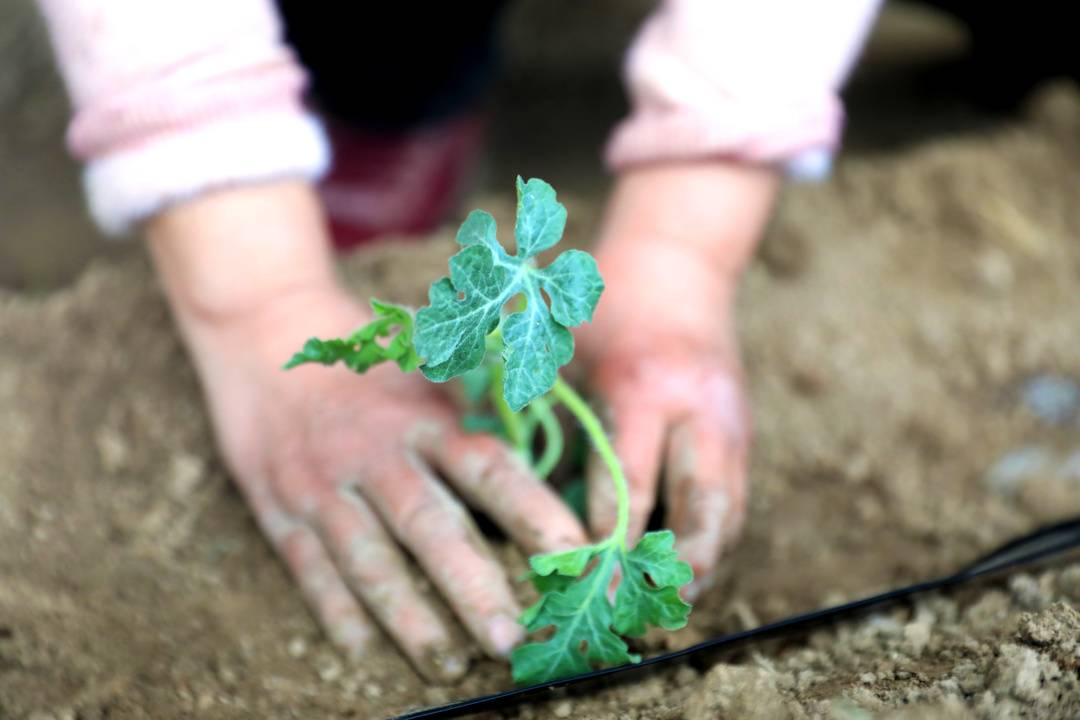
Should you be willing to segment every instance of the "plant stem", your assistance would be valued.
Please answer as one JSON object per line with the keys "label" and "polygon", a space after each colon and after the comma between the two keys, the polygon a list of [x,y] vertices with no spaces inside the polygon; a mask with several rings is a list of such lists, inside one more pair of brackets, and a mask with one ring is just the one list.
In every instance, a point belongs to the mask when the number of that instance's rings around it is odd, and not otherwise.
{"label": "plant stem", "polygon": [[511,410],[505,399],[503,391],[503,379],[504,371],[501,363],[496,363],[492,369],[492,380],[489,391],[491,403],[495,408],[510,442],[517,451],[525,454],[527,459],[531,453],[531,448],[527,447],[520,416]]}
{"label": "plant stem", "polygon": [[617,523],[608,541],[617,543],[619,547],[625,550],[629,519],[629,496],[627,482],[618,459],[608,439],[601,422],[589,406],[581,397],[561,376],[557,377],[551,393],[564,404],[581,424],[607,468],[616,490],[617,504]]}
{"label": "plant stem", "polygon": [[529,409],[539,423],[544,432],[544,448],[541,457],[534,465],[534,470],[539,477],[547,478],[560,460],[564,447],[564,439],[562,429],[549,403],[545,397],[539,397],[530,402]]}

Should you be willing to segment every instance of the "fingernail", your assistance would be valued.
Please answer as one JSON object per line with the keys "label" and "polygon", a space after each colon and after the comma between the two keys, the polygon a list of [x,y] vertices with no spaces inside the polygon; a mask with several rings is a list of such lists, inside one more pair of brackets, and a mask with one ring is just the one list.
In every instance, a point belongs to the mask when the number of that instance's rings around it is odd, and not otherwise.
{"label": "fingernail", "polygon": [[524,637],[523,628],[513,619],[506,615],[498,615],[488,622],[488,634],[491,647],[499,656],[507,657],[513,649]]}

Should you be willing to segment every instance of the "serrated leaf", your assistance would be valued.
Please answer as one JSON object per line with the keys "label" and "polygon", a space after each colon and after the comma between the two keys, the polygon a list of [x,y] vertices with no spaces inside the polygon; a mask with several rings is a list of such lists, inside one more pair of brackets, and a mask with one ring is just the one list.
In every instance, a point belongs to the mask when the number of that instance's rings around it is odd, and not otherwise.
{"label": "serrated leaf", "polygon": [[515,649],[511,655],[514,682],[526,684],[587,672],[595,665],[636,662],[639,658],[629,653],[628,646],[619,636],[611,632],[612,608],[605,595],[614,569],[614,555],[608,550],[601,554],[600,563],[586,576],[544,596],[538,604],[538,609],[529,608],[525,613],[531,621],[527,627],[532,630],[551,625],[556,625],[555,633],[545,642],[528,643]]}
{"label": "serrated leaf", "polygon": [[529,561],[532,573],[537,576],[561,575],[576,578],[582,574],[590,561],[597,553],[597,547],[593,545],[589,545],[569,550],[532,556]]}
{"label": "serrated leaf", "polygon": [[685,627],[691,606],[679,597],[678,588],[692,581],[693,573],[689,564],[679,561],[673,546],[675,537],[670,530],[646,533],[632,551],[621,556],[619,561],[624,572],[615,596],[614,629],[621,634],[633,637],[644,635],[649,624],[669,630]]}
{"label": "serrated leaf", "polygon": [[[505,352],[504,397],[515,412],[552,388],[559,368],[571,360],[575,344],[567,328],[589,320],[604,287],[595,263],[585,252],[573,250],[561,254],[547,269],[538,269],[530,257],[558,242],[565,225],[566,209],[556,201],[555,191],[540,179],[525,182],[518,178],[517,256],[510,256],[497,240],[494,218],[480,210],[471,213],[461,227],[456,240],[464,247],[450,261],[450,276],[434,283],[429,290],[429,305],[417,312],[415,342],[417,352],[426,360],[420,369],[428,379],[441,383],[478,367],[486,354],[485,337],[501,324]],[[503,310],[509,301],[523,293],[526,307],[502,319]],[[546,304],[543,291],[551,298],[551,308]]]}
{"label": "serrated leaf", "polygon": [[572,360],[574,349],[574,339],[569,330],[555,321],[539,292],[530,287],[527,292],[528,302],[523,311],[509,315],[503,323],[504,355],[504,396],[511,409],[518,412],[535,398],[547,392],[554,385],[559,368]]}
{"label": "serrated leaf", "polygon": [[564,206],[556,201],[556,192],[549,184],[537,178],[533,178],[526,182],[519,176],[516,181],[517,195],[517,208],[515,234],[518,258],[525,259],[531,257],[555,245],[561,238],[565,228],[567,212]]}
{"label": "serrated leaf", "polygon": [[[376,318],[346,338],[322,339],[312,338],[285,364],[284,369],[290,369],[302,364],[311,363],[330,365],[341,362],[355,372],[362,373],[381,362],[395,361],[404,373],[416,370],[421,361],[413,345],[413,318],[411,312],[404,307],[372,299],[371,304]],[[379,338],[391,338],[385,345],[379,342]]]}
{"label": "serrated leaf", "polygon": [[[522,614],[521,621],[530,633],[554,625],[556,630],[549,640],[527,644],[512,652],[513,677],[517,683],[532,684],[589,671],[596,666],[637,662],[639,658],[631,654],[621,636],[637,636],[644,633],[649,624],[675,630],[685,625],[690,608],[678,595],[679,588],[693,580],[690,566],[679,560],[673,548],[674,535],[669,531],[647,533],[633,550],[629,551],[613,543],[604,543],[531,558],[529,578],[542,597]],[[608,598],[608,589],[616,566],[621,567],[622,577],[616,590],[614,604]]]}
{"label": "serrated leaf", "polygon": [[467,246],[479,244],[487,247],[494,252],[498,252],[502,249],[498,242],[496,232],[496,222],[493,216],[483,210],[472,210],[459,229],[456,239],[461,246]]}
{"label": "serrated leaf", "polygon": [[551,312],[556,321],[564,326],[571,327],[590,321],[604,287],[595,259],[585,252],[572,249],[562,253],[546,268],[539,271],[543,288],[551,300]]}

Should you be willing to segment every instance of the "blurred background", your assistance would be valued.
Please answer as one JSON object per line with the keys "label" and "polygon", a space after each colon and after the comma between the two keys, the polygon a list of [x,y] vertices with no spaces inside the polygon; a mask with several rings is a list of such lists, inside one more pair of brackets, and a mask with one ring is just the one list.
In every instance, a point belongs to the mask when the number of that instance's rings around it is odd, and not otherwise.
{"label": "blurred background", "polygon": [[[517,173],[565,178],[560,188],[587,195],[602,192],[606,179],[598,157],[605,137],[627,108],[619,78],[620,58],[638,24],[653,4],[644,0],[597,0],[592,2],[522,0],[507,4],[499,29],[500,62],[491,102],[494,120],[488,148],[477,183],[480,190]],[[62,140],[69,110],[41,22],[31,0],[0,0],[0,285],[36,291],[68,282],[94,256],[126,250],[102,239],[89,222],[80,193],[78,169],[66,153]],[[968,133],[1004,120],[1008,109],[1025,94],[1003,87],[1002,74],[991,67],[984,68],[983,79],[993,77],[998,96],[982,91],[960,73],[971,46],[968,27],[953,16],[924,4],[889,2],[846,93],[849,117],[844,156],[886,151],[936,135]]]}

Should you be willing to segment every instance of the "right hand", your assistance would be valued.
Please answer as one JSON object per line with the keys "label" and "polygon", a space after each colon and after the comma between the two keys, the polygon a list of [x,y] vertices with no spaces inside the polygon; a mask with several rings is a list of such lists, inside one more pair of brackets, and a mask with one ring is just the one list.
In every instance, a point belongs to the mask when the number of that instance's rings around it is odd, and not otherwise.
{"label": "right hand", "polygon": [[[192,281],[189,253],[200,253],[197,227],[215,223],[214,202],[199,222],[165,222],[151,233],[154,254],[204,386],[222,453],[264,532],[282,555],[328,635],[352,655],[364,654],[379,625],[393,638],[423,675],[434,680],[453,680],[467,671],[467,658],[432,598],[421,586],[406,553],[412,556],[471,635],[492,657],[505,657],[524,635],[516,620],[520,612],[505,572],[466,510],[464,502],[485,512],[527,554],[565,549],[585,542],[584,530],[571,512],[509,448],[491,436],[463,433],[451,404],[439,388],[415,375],[404,375],[388,364],[359,377],[342,368],[306,366],[284,373],[280,365],[311,336],[341,336],[367,321],[369,314],[337,288],[330,275],[290,282],[252,302],[238,303],[235,311],[196,312],[179,286]],[[273,245],[261,235],[259,263]]]}

